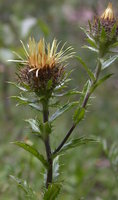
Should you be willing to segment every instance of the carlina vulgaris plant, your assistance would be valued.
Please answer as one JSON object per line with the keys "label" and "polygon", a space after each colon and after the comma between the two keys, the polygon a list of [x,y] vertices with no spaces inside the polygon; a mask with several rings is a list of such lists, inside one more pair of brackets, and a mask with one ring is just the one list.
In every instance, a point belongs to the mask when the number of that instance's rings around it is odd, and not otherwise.
{"label": "carlina vulgaris plant", "polygon": [[[37,137],[43,141],[45,147],[46,155],[46,159],[35,147],[35,145],[32,145],[26,142],[22,142],[16,141],[14,143],[30,153],[41,161],[46,171],[45,190],[42,198],[45,200],[51,199],[53,200],[57,197],[62,186],[61,182],[59,182],[59,174],[58,170],[59,166],[58,159],[60,155],[66,153],[67,150],[74,148],[81,145],[86,144],[90,142],[94,142],[98,141],[92,138],[81,137],[67,141],[74,130],[84,117],[88,107],[88,103],[95,89],[106,80],[111,77],[112,74],[106,74],[101,77],[102,71],[109,67],[118,57],[116,50],[117,45],[118,47],[118,30],[117,21],[114,15],[111,3],[109,3],[108,7],[102,15],[101,17],[97,17],[91,22],[89,22],[89,29],[82,29],[86,35],[89,46],[85,45],[83,47],[95,52],[97,55],[97,63],[96,67],[93,72],[82,59],[78,56],[76,56],[77,60],[81,63],[88,74],[89,78],[84,85],[83,89],[81,92],[75,89],[69,89],[66,91],[68,82],[72,79],[69,78],[71,72],[67,73],[66,68],[67,62],[69,58],[73,58],[74,56],[73,48],[69,47],[65,49],[65,43],[60,49],[60,43],[57,43],[57,40],[53,39],[52,46],[50,43],[46,43],[44,39],[40,39],[38,43],[35,42],[34,38],[30,38],[27,48],[25,46],[21,41],[24,51],[25,55],[25,59],[16,53],[20,60],[10,60],[19,64],[18,77],[18,84],[15,84],[22,92],[21,96],[12,97],[17,99],[19,104],[23,104],[28,105],[32,107],[37,110],[39,114],[43,116],[43,121],[39,120],[38,116],[34,119],[27,120],[31,127],[33,132]],[[53,122],[65,112],[72,108],[72,107],[76,107],[72,119],[73,123],[56,149],[52,150],[50,141],[50,137],[52,130]],[[79,95],[79,101],[69,101],[63,105],[60,105],[58,97],[61,97],[65,96],[69,97],[73,95]],[[50,116],[50,107],[54,107],[58,107],[55,113]],[[57,163],[55,168],[55,162]]]}

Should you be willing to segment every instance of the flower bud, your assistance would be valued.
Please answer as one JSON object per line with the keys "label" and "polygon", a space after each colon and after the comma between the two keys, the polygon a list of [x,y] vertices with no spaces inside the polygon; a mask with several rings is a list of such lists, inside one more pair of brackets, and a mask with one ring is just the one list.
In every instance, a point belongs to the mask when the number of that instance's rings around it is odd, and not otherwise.
{"label": "flower bud", "polygon": [[112,6],[112,5],[113,4],[109,3],[107,8],[101,16],[101,19],[106,20],[112,20],[110,21],[114,20],[115,16],[114,18],[114,12]]}
{"label": "flower bud", "polygon": [[91,35],[94,39],[99,47],[99,49],[102,53],[103,56],[109,50],[110,46],[111,45],[117,41],[118,33],[118,23],[116,18],[115,17],[111,2],[110,4],[109,2],[108,6],[104,12],[101,16],[102,17],[96,16],[91,24],[91,28],[90,33]]}

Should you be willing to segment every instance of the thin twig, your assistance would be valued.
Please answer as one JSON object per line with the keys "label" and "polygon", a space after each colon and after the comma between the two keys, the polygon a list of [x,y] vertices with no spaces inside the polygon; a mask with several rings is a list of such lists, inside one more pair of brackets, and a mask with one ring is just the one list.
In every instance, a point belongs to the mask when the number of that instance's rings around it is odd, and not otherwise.
{"label": "thin twig", "polygon": [[[73,124],[70,129],[67,133],[66,135],[60,144],[53,153],[53,155],[54,155],[60,151],[68,139],[72,133],[76,126],[76,124]],[[96,68],[95,77],[95,81],[91,84],[91,88],[90,89],[95,85],[98,79],[99,75],[101,71],[101,66],[100,62],[99,62]],[[91,95],[91,94],[90,90],[89,90],[86,95],[83,101],[82,108],[86,108],[86,106],[88,102],[89,98]]]}

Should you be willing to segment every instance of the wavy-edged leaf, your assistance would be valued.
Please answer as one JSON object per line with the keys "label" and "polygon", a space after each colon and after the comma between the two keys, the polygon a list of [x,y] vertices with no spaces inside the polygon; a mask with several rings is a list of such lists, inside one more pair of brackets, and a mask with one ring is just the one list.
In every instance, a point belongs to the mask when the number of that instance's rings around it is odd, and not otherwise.
{"label": "wavy-edged leaf", "polygon": [[60,116],[65,112],[77,105],[78,105],[78,104],[77,100],[76,102],[67,103],[62,106],[50,117],[49,121],[51,122],[58,118]]}
{"label": "wavy-edged leaf", "polygon": [[45,192],[44,195],[43,200],[56,200],[60,192],[62,185],[59,183],[53,183],[55,184],[50,184],[48,188]]}
{"label": "wavy-edged leaf", "polygon": [[81,57],[77,56],[76,57],[77,59],[83,66],[90,78],[90,79],[94,81],[95,79],[93,72],[91,71]]}
{"label": "wavy-edged leaf", "polygon": [[110,58],[103,62],[102,63],[102,70],[103,70],[109,67],[118,57],[118,55],[115,55],[111,57]]}
{"label": "wavy-edged leaf", "polygon": [[14,144],[20,147],[30,153],[39,160],[40,160],[42,164],[46,167],[48,167],[47,161],[44,159],[43,155],[38,152],[34,147],[27,144],[23,142],[15,141],[16,142],[11,142]]}
{"label": "wavy-edged leaf", "polygon": [[38,200],[38,199],[35,192],[31,187],[31,185],[30,187],[26,180],[23,180],[16,177],[12,175],[10,175],[10,178],[14,181],[15,181],[19,188],[22,189],[25,194],[25,199],[30,200]]}

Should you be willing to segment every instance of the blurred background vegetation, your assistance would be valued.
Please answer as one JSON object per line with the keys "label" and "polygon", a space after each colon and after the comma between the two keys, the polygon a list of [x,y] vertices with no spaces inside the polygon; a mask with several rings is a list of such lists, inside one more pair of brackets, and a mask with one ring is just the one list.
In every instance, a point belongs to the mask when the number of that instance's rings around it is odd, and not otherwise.
{"label": "blurred background vegetation", "polygon": [[[16,51],[22,54],[20,40],[21,40],[26,44],[28,40],[29,36],[34,36],[38,41],[41,37],[45,37],[49,42],[55,37],[63,42],[67,41],[68,45],[72,45],[77,53],[88,62],[90,67],[94,68],[96,55],[80,48],[85,42],[85,37],[79,26],[83,26],[86,27],[88,19],[90,21],[95,14],[102,14],[107,5],[108,1],[96,0],[57,0],[59,1],[51,0],[0,0],[0,200],[24,200],[22,192],[16,186],[9,176],[10,174],[15,175],[20,178],[26,179],[35,190],[40,194],[40,190],[42,186],[43,175],[42,174],[43,170],[40,163],[22,150],[10,143],[10,141],[31,139],[32,141],[36,142],[36,138],[32,138],[31,131],[24,121],[24,119],[34,116],[34,111],[22,106],[23,107],[17,107],[15,102],[8,97],[18,94],[18,90],[6,82],[10,81],[16,81],[16,65],[7,62],[8,59],[15,58],[11,51]],[[118,173],[118,72],[117,68],[118,62],[116,62],[115,65],[108,69],[110,72],[114,73],[113,77],[102,85],[95,93],[95,97],[92,101],[85,119],[76,130],[73,135],[73,137],[84,135],[90,136],[93,135],[101,139],[103,145],[88,145],[70,152],[61,158],[61,163],[65,163],[61,167],[62,175],[61,175],[64,182],[64,188],[60,196],[60,200],[77,200],[81,199],[90,200],[118,200],[118,181],[117,177]],[[70,87],[75,87],[81,90],[87,78],[86,74],[79,63],[75,60],[70,62],[70,66],[68,66],[67,70],[74,69],[72,76],[72,80]],[[53,133],[52,138],[52,146],[55,147],[69,128],[70,128],[72,112],[69,114],[65,114],[61,119],[56,122],[55,127],[58,127],[56,133]],[[112,1],[116,13],[118,16],[118,4],[117,0]],[[43,153],[43,147],[41,143],[37,141],[37,145]],[[108,151],[106,154],[106,144],[108,147]]]}

